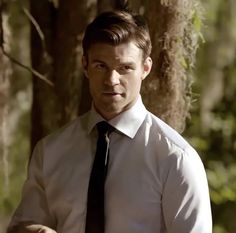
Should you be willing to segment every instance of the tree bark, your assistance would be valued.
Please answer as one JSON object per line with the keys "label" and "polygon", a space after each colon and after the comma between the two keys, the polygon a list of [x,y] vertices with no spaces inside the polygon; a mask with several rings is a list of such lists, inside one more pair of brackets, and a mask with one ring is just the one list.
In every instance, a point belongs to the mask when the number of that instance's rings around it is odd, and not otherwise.
{"label": "tree bark", "polygon": [[187,1],[179,0],[162,0],[158,1],[148,1],[145,7],[145,14],[149,21],[150,25],[150,32],[153,45],[152,57],[154,62],[152,71],[148,79],[144,83],[142,91],[145,103],[150,111],[161,118],[181,133],[184,129],[186,119],[189,114],[190,104],[190,89],[191,79],[189,69],[193,66],[197,42],[190,38],[197,35],[195,35],[193,30],[191,21],[192,19],[190,13],[194,11],[194,0]]}
{"label": "tree bark", "polygon": [[32,148],[39,139],[76,117],[78,113],[85,111],[83,105],[80,105],[83,80],[81,65],[81,47],[82,35],[88,22],[94,13],[94,4],[88,5],[86,1],[69,0],[67,1],[60,0],[58,7],[46,0],[35,1],[31,0],[31,12],[42,31],[44,36],[44,41],[39,37],[39,33],[35,30],[35,26],[32,26],[31,44],[32,52],[32,66],[54,83],[53,88],[36,77],[33,78],[33,95],[32,118],[32,127],[31,144]]}
{"label": "tree bark", "polygon": [[[31,55],[32,67],[39,72],[44,75],[53,82],[55,82],[52,77],[53,75],[52,53],[53,47],[55,20],[57,10],[54,7],[48,0],[44,0],[36,1],[30,0],[30,9],[31,13],[41,30],[43,34],[43,39],[39,33],[36,29],[35,25],[31,25]],[[32,104],[31,127],[31,147],[33,148],[36,142],[42,137],[49,133],[51,129],[56,129],[58,126],[59,118],[58,114],[59,114],[58,108],[55,102],[56,97],[55,88],[50,86],[41,80],[37,77],[33,76],[33,95]]]}
{"label": "tree bark", "polygon": [[2,165],[1,172],[3,179],[2,181],[4,185],[3,186],[3,190],[4,190],[3,194],[7,196],[9,191],[9,178],[8,157],[8,134],[7,130],[9,106],[10,77],[11,73],[11,66],[8,58],[5,56],[4,51],[4,30],[3,15],[5,3],[6,2],[2,1],[0,3],[0,164]]}
{"label": "tree bark", "polygon": [[[98,14],[105,11],[114,10],[126,10],[129,6],[130,8],[130,1],[128,0],[97,0],[97,10]],[[138,2],[141,0],[138,0],[134,2]]]}
{"label": "tree bark", "polygon": [[56,92],[58,95],[61,116],[60,120],[60,124],[64,124],[74,118],[78,115],[78,111],[82,111],[82,109],[79,109],[79,105],[81,98],[82,83],[83,73],[81,62],[82,52],[81,45],[82,43],[83,33],[87,25],[90,18],[91,13],[94,14],[93,8],[88,9],[87,5],[87,1],[70,0],[68,1],[61,0],[59,4],[59,10],[58,15],[56,36],[55,45],[55,53],[54,57],[55,65],[55,84]]}

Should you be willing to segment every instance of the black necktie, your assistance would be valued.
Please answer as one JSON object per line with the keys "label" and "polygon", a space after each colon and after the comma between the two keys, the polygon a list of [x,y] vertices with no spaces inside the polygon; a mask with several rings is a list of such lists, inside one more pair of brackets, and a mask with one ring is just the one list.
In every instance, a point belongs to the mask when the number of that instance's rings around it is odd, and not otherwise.
{"label": "black necktie", "polygon": [[104,217],[104,190],[105,180],[107,172],[109,149],[108,151],[109,143],[109,137],[108,139],[109,134],[112,130],[112,126],[110,126],[107,122],[103,121],[97,124],[98,134],[97,147],[89,182],[88,193],[87,207],[86,226],[86,233],[104,233],[104,222],[105,224]]}

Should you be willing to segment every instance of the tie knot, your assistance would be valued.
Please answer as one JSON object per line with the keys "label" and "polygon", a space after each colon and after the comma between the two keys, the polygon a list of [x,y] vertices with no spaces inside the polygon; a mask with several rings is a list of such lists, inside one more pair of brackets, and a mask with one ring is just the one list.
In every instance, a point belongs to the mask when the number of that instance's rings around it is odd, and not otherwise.
{"label": "tie knot", "polygon": [[97,123],[97,125],[98,133],[101,134],[105,135],[107,133],[111,133],[114,129],[112,126],[105,121],[104,121]]}

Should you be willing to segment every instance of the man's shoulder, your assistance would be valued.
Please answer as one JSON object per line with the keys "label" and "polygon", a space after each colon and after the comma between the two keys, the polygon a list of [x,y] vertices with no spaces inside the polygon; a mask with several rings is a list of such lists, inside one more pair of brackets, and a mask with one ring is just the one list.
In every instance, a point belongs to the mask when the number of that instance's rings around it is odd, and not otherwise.
{"label": "man's shoulder", "polygon": [[149,124],[150,124],[150,136],[154,138],[151,140],[157,143],[156,149],[157,147],[159,158],[165,159],[162,161],[166,161],[167,158],[169,162],[171,162],[170,161],[175,163],[177,160],[185,158],[191,158],[191,161],[194,157],[194,161],[199,160],[199,156],[197,152],[194,148],[183,136],[170,126],[162,120],[156,116],[151,113],[150,112],[147,116]]}
{"label": "man's shoulder", "polygon": [[150,112],[149,111],[147,116],[149,124],[151,124],[152,135],[156,137],[160,138],[160,140],[168,143],[179,148],[180,149],[184,150],[189,147],[191,147],[190,145],[182,135],[169,125],[161,119],[155,115]]}
{"label": "man's shoulder", "polygon": [[78,138],[83,135],[87,132],[87,115],[88,113],[82,115],[77,117],[73,120],[63,126],[52,133],[48,135],[41,140],[42,141],[44,145],[48,146],[54,144],[58,144],[59,146],[62,142],[64,144],[73,140],[73,138]]}

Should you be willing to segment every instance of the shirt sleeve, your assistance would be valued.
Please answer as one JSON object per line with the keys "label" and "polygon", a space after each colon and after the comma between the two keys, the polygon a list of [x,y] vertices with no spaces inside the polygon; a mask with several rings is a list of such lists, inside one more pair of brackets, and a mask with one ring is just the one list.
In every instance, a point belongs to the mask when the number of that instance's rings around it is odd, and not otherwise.
{"label": "shirt sleeve", "polygon": [[164,186],[162,201],[163,214],[166,227],[168,233],[212,233],[212,222],[210,202],[208,186],[205,170],[201,160],[199,156],[193,148],[189,148],[180,154],[176,153],[169,156],[168,161],[169,167],[168,172]]}
{"label": "shirt sleeve", "polygon": [[12,218],[9,227],[9,229],[21,222],[30,222],[44,225],[53,228],[54,222],[52,215],[49,210],[45,188],[45,182],[43,172],[43,144],[41,140],[36,146],[30,161],[29,166],[27,178],[24,184],[23,188],[21,201]]}

